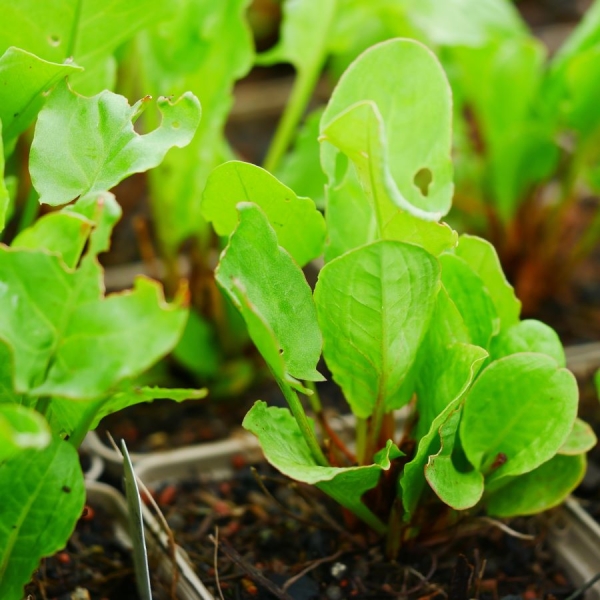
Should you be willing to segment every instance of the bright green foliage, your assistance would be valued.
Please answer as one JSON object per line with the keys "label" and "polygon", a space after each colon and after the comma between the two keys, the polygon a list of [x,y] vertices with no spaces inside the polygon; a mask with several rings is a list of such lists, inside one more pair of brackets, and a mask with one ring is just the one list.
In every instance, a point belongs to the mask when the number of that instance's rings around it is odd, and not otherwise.
{"label": "bright green foliage", "polygon": [[532,320],[524,320],[503,331],[491,341],[490,353],[494,360],[519,352],[536,352],[545,354],[554,358],[558,366],[566,366],[565,353],[559,338],[554,330],[540,321]]}
{"label": "bright green foliage", "polygon": [[385,528],[362,502],[362,495],[377,484],[381,471],[390,469],[392,459],[398,458],[401,454],[394,444],[387,442],[385,449],[374,458],[374,464],[366,466],[346,469],[320,466],[315,463],[296,423],[287,410],[274,407],[267,407],[266,403],[258,401],[247,415],[242,425],[258,437],[269,461],[284,474],[299,481],[316,485],[381,532]]}
{"label": "bright green foliage", "polygon": [[[276,198],[275,183],[254,167],[242,168],[258,177],[240,193],[240,177],[223,177],[227,165],[215,171],[215,189],[209,180],[210,218],[226,234],[233,226],[232,208],[238,198],[251,201],[237,204],[240,222],[221,256],[216,278],[244,316],[253,340],[279,382],[291,411],[256,403],[243,425],[258,436],[268,461],[290,477],[316,485],[381,533],[388,531],[388,549],[393,549],[428,517],[421,501],[428,487],[451,510],[475,509],[499,515],[529,514],[561,502],[580,480],[587,450],[596,442],[592,430],[576,418],[578,396],[574,377],[564,369],[564,352],[554,331],[537,321],[519,321],[520,303],[504,275],[493,246],[481,239],[458,234],[436,220],[448,210],[453,187],[450,159],[450,95],[443,73],[432,54],[417,42],[393,40],[367,50],[343,75],[321,119],[322,165],[328,179],[326,194],[327,259],[314,290],[315,309],[305,280],[278,231],[284,221],[260,195]],[[297,379],[314,377],[322,335],[324,360],[357,418],[356,463],[331,453],[335,462],[328,465],[315,447],[316,435],[289,384],[302,391]],[[388,439],[393,411],[413,400],[408,457],[396,451]],[[395,461],[397,500],[390,516],[366,490],[373,488],[390,461]],[[312,403],[322,420],[318,401]],[[513,39],[522,39],[517,27]]]}
{"label": "bright green foliage", "polygon": [[570,456],[558,454],[536,469],[520,477],[508,478],[507,483],[492,495],[487,502],[487,509],[489,514],[500,517],[508,517],[533,514],[552,508],[565,500],[565,490],[573,489],[582,481],[586,468],[585,456],[581,454]]}
{"label": "bright green foliage", "polygon": [[516,298],[513,287],[509,284],[504,274],[497,254],[493,246],[484,239],[468,235],[462,235],[455,251],[456,255],[466,262],[482,281],[489,292],[497,315],[500,320],[500,328],[504,329],[518,323],[522,303]]}
{"label": "bright green foliage", "polygon": [[[481,374],[466,395],[460,432],[463,447],[470,464],[494,480],[511,475],[518,475],[531,471],[555,455],[567,438],[573,426],[577,411],[578,391],[574,376],[566,370],[558,367],[552,358],[542,354],[530,353],[517,353],[493,362]],[[494,468],[495,461],[501,453],[507,458],[504,464]]]}
{"label": "bright green foliage", "polygon": [[60,255],[67,267],[74,269],[78,262],[95,223],[82,215],[74,212],[57,212],[48,214],[41,218],[31,227],[22,231],[13,241],[12,248],[17,248],[37,250],[46,250]]}
{"label": "bright green foliage", "polygon": [[158,104],[163,116],[161,126],[142,137],[134,131],[133,123],[147,105],[147,99],[142,99],[131,108],[124,97],[105,91],[91,98],[85,98],[72,93],[64,83],[56,88],[39,116],[31,151],[31,174],[33,183],[40,195],[40,202],[55,205],[64,204],[78,197],[108,190],[129,175],[151,169],[160,163],[169,149],[174,146],[181,147],[189,144],[199,123],[201,111],[197,97],[187,92],[173,104],[166,98],[159,99]]}
{"label": "bright green foliage", "polygon": [[458,430],[461,419],[461,410],[454,410],[439,429],[440,449],[436,454],[430,455],[425,470],[425,476],[430,486],[445,503],[457,510],[464,510],[475,506],[482,496],[484,489],[484,477],[480,470],[469,468],[458,468],[456,462]]}
{"label": "bright green foliage", "polygon": [[321,351],[322,338],[317,323],[316,311],[309,288],[300,269],[295,263],[289,253],[278,245],[277,236],[262,210],[253,204],[243,203],[239,207],[240,222],[232,236],[216,271],[216,279],[242,313],[253,341],[278,379],[287,381],[290,385],[298,385],[297,379],[320,381],[323,377],[315,370]]}
{"label": "bright green foliage", "polygon": [[76,450],[65,441],[56,438],[43,450],[31,449],[22,451],[0,464],[0,488],[3,492],[3,506],[0,518],[0,597],[7,600],[17,600],[23,597],[23,587],[28,581],[42,556],[52,555],[63,547],[83,509],[85,493],[83,480]]}
{"label": "bright green foliage", "polygon": [[203,195],[202,212],[205,219],[213,224],[215,231],[220,235],[229,235],[236,227],[238,220],[236,206],[241,202],[251,202],[261,207],[276,231],[279,245],[286,249],[301,267],[322,254],[325,232],[325,223],[323,217],[309,198],[298,197],[292,190],[281,183],[272,175],[259,167],[239,161],[230,161],[214,169],[207,182]]}
{"label": "bright green foliage", "polygon": [[568,456],[582,454],[591,450],[595,445],[597,441],[596,437],[590,425],[577,417],[573,425],[573,428],[564,444],[563,444],[557,453]]}
{"label": "bright green foliage", "polygon": [[[442,69],[435,57],[418,44],[407,40],[391,40],[367,51],[347,70],[334,91],[322,118],[321,131],[325,140],[332,144],[352,161],[373,205],[379,230],[384,232],[394,213],[394,207],[400,208],[418,217],[435,220],[447,213],[450,207],[453,190],[451,154],[451,101],[450,90]],[[335,180],[336,154],[327,144],[323,149],[322,162],[331,184]],[[411,80],[411,86],[398,86],[398,81]],[[382,78],[380,74],[394,72],[394,77]],[[415,102],[416,97],[426,97],[426,102]]]}
{"label": "bright green foliage", "polygon": [[71,59],[86,70],[73,81],[78,92],[91,95],[105,88],[113,88],[116,66],[112,53],[119,46],[140,30],[165,16],[165,4],[156,0],[111,0],[107,1],[93,0],[50,0],[44,3],[33,0],[24,0],[17,2],[2,0],[0,4],[0,12],[3,16],[0,26],[0,53],[13,46],[23,49],[42,59],[57,63]]}
{"label": "bright green foliage", "polygon": [[[168,92],[177,96],[189,90],[198,97],[203,109],[203,119],[191,144],[185,150],[175,149],[168,153],[161,167],[150,173],[150,196],[162,249],[169,258],[175,255],[181,243],[189,237],[198,237],[205,245],[208,229],[201,218],[200,201],[207,177],[214,167],[234,157],[223,135],[224,124],[232,104],[232,90],[235,81],[247,73],[252,65],[254,55],[252,37],[244,15],[250,0],[230,0],[224,3],[211,0],[178,0],[169,4],[170,18],[142,36],[135,62],[135,73],[141,72],[144,93],[156,94]],[[146,127],[157,125],[151,119],[151,115],[146,115]]]}
{"label": "bright green foliage", "polygon": [[390,241],[381,241],[347,253],[327,264],[321,271],[315,291],[315,297],[320,325],[324,339],[324,356],[335,381],[341,388],[354,413],[365,419],[377,413],[381,414],[401,407],[411,399],[402,386],[413,363],[430,321],[440,283],[440,268],[431,255],[416,246]]}
{"label": "bright green foliage", "polygon": [[16,404],[0,403],[0,438],[3,444],[0,448],[0,462],[7,460],[21,451],[32,448],[37,449],[43,449],[50,443],[51,439],[47,423],[39,413],[26,407]]}
{"label": "bright green foliage", "polygon": [[4,227],[8,211],[9,211],[10,199],[4,176],[5,161],[4,156],[2,138],[2,120],[0,117],[0,233]]}
{"label": "bright green foliage", "polygon": [[7,149],[11,149],[18,136],[32,123],[44,102],[43,93],[70,74],[75,74],[82,69],[75,65],[67,64],[60,64],[49,62],[18,48],[8,48],[0,58],[0,119],[3,124],[2,136]]}

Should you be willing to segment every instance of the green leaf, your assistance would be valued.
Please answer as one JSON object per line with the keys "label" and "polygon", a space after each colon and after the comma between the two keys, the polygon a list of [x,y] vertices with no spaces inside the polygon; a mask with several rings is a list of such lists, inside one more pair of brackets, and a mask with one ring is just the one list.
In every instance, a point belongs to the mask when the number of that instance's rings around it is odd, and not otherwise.
{"label": "green leaf", "polygon": [[17,235],[12,244],[12,248],[45,250],[49,252],[58,254],[69,268],[75,268],[80,258],[94,223],[83,216],[75,213],[56,212],[42,216],[34,224]]}
{"label": "green leaf", "polygon": [[60,64],[49,62],[18,48],[8,48],[0,58],[0,119],[3,124],[2,137],[7,148],[11,150],[17,138],[32,122],[44,103],[44,93],[51,88],[62,79],[81,70],[78,66],[70,64]]}
{"label": "green leaf", "polygon": [[[73,79],[76,89],[82,93],[93,94],[106,87],[110,87],[111,81],[100,77],[107,60],[115,49],[141,29],[165,16],[167,7],[157,0],[111,0],[107,1],[95,0],[53,0],[49,3],[40,3],[35,0],[21,0],[17,3],[10,0],[0,0],[0,13],[3,17],[0,27],[0,53],[10,46],[16,46],[34,54],[45,60],[60,63],[70,58],[86,69],[85,73]],[[95,80],[86,75],[93,70],[96,76]]]}
{"label": "green leaf", "polygon": [[558,454],[572,456],[585,453],[593,449],[598,440],[591,426],[577,417],[573,425],[573,428],[565,442],[558,451]]}
{"label": "green leaf", "polygon": [[444,72],[434,55],[419,43],[408,40],[390,40],[368,49],[349,67],[338,83],[324,112],[321,123],[322,140],[327,141],[322,150],[322,163],[331,183],[335,178],[337,152],[343,152],[355,163],[363,186],[375,209],[379,230],[383,231],[398,207],[418,217],[434,221],[448,212],[453,194],[451,152],[451,93]]}
{"label": "green leaf", "polygon": [[187,315],[185,310],[176,305],[169,305],[165,302],[159,283],[139,276],[133,291],[109,296],[108,298],[84,303],[74,309],[56,344],[48,371],[43,383],[32,390],[32,394],[64,396],[74,398],[93,398],[101,395],[112,388],[121,380],[133,377],[143,372],[172,349],[181,335]]}
{"label": "green leaf", "polygon": [[508,482],[487,499],[487,513],[500,518],[534,514],[547,510],[561,504],[582,480],[586,470],[586,460],[584,455],[566,456],[559,454],[529,473],[513,478],[508,478]]}
{"label": "green leaf", "polygon": [[257,401],[244,419],[243,426],[258,437],[265,456],[270,463],[285,475],[295,480],[314,485],[332,497],[343,506],[349,509],[380,533],[385,532],[385,526],[362,502],[363,494],[377,485],[382,471],[387,471],[391,465],[391,460],[403,454],[389,441],[384,450],[376,455],[374,464],[366,466],[344,468],[319,466],[315,461],[305,441],[295,420],[287,409],[267,406],[265,402]]}
{"label": "green leaf", "polygon": [[483,348],[469,344],[469,333],[460,314],[443,287],[438,294],[435,308],[426,335],[420,348],[417,360],[415,389],[417,394],[417,408],[419,416],[416,429],[417,439],[428,432],[433,421],[453,401],[464,394],[475,378],[488,355]]}
{"label": "green leaf", "polygon": [[309,287],[301,270],[288,253],[278,245],[277,237],[266,216],[258,206],[248,203],[238,205],[240,217],[239,225],[231,236],[215,273],[216,280],[240,311],[246,322],[251,338],[276,376],[297,387],[297,380],[322,381],[322,377],[315,369],[320,356],[322,340],[317,322],[316,311]]}
{"label": "green leaf", "polygon": [[59,257],[38,251],[0,248],[0,311],[13,316],[0,322],[0,337],[10,345],[14,358],[14,383],[16,391],[50,395],[54,394],[78,398],[93,398],[104,394],[122,379],[137,375],[165,354],[174,346],[185,323],[186,311],[175,305],[165,304],[158,284],[144,279],[139,279],[133,292],[103,298],[99,268],[94,261],[86,261],[77,272],[68,271]]}
{"label": "green leaf", "polygon": [[481,277],[460,257],[450,254],[444,254],[439,258],[442,268],[442,281],[451,299],[458,309],[468,329],[472,343],[485,349],[489,347],[491,338],[499,331],[499,322],[493,301]]}
{"label": "green leaf", "polygon": [[327,54],[328,43],[339,0],[332,0],[324,4],[318,0],[297,0],[285,2],[283,8],[283,21],[281,29],[279,42],[273,48],[257,57],[257,65],[270,65],[282,62],[289,62],[299,71],[313,71],[316,65],[322,65]]}
{"label": "green leaf", "polygon": [[238,217],[236,206],[241,202],[252,202],[262,209],[276,233],[279,245],[286,249],[301,267],[322,254],[325,234],[325,221],[311,199],[298,197],[294,191],[284,185],[268,172],[255,165],[238,161],[230,161],[216,168],[209,177],[203,194],[202,211],[204,218],[212,223],[218,235],[228,235],[237,227]]}
{"label": "green leaf", "polygon": [[113,194],[106,192],[98,192],[100,193],[90,194],[81,198],[76,202],[63,208],[61,212],[68,213],[72,213],[83,216],[94,223],[95,227],[89,240],[87,255],[95,256],[102,252],[107,251],[110,246],[110,236],[115,225],[121,216],[122,211]]}
{"label": "green leaf", "polygon": [[17,404],[8,404],[0,403],[0,463],[25,449],[34,449],[41,450],[50,444],[51,440],[49,428],[43,417],[36,411]]}
{"label": "green leaf", "polygon": [[126,446],[125,440],[121,440],[121,451],[123,458],[123,464],[124,480],[128,511],[129,531],[133,548],[134,569],[136,580],[137,590],[142,600],[152,600],[148,554],[144,532],[144,522],[142,514],[142,507],[141,498],[135,473],[131,459]]}
{"label": "green leaf", "polygon": [[[519,353],[500,359],[490,364],[479,376],[466,397],[460,429],[460,435],[467,458],[474,467],[489,476],[490,482],[510,475],[518,475],[531,471],[553,457],[564,443],[572,430],[577,411],[578,399],[577,384],[573,375],[565,369],[558,367],[555,360],[543,354],[529,353]],[[496,468],[494,462],[502,455],[505,462]]]}
{"label": "green leaf", "polygon": [[191,310],[182,336],[172,354],[177,362],[196,375],[202,378],[215,377],[224,358],[221,354],[215,331],[211,323],[200,315],[195,310]]}
{"label": "green leaf", "polygon": [[23,596],[23,587],[27,583],[42,557],[51,555],[64,547],[83,509],[85,496],[84,481],[76,451],[70,444],[56,438],[45,450],[27,450],[0,464],[0,489],[11,491],[3,495],[3,506],[0,515],[0,597],[6,600],[20,600]]}
{"label": "green leaf", "polygon": [[[326,187],[327,197],[326,216],[328,243],[325,253],[327,262],[348,251],[383,238],[418,245],[436,256],[454,247],[458,240],[458,234],[445,224],[422,220],[394,206],[390,212],[389,220],[383,233],[378,230],[376,214],[372,205],[362,189],[354,165],[350,164],[343,175],[339,175],[340,179]],[[343,164],[345,156],[339,153],[337,162]]]}
{"label": "green leaf", "polygon": [[524,320],[502,332],[492,340],[490,353],[493,360],[521,352],[534,352],[548,355],[553,358],[560,367],[566,367],[565,352],[559,337],[552,328],[537,320]]}
{"label": "green leaf", "polygon": [[31,150],[30,169],[33,184],[40,195],[40,202],[55,205],[64,204],[80,196],[106,191],[131,174],[145,171],[158,165],[172,146],[182,147],[189,144],[199,123],[201,111],[199,103],[194,94],[186,93],[174,103],[165,98],[158,99],[158,105],[163,115],[161,126],[142,137],[134,131],[133,122],[144,108],[146,98],[130,107],[124,97],[105,91],[91,98],[85,98],[72,93],[64,83],[58,86],[51,95],[39,115]]}
{"label": "green leaf", "polygon": [[434,455],[429,457],[428,463],[425,467],[425,477],[433,490],[443,502],[456,510],[465,510],[476,505],[482,497],[484,489],[484,479],[482,474],[471,467],[461,470],[456,466],[453,454],[456,454],[456,445],[461,414],[460,408],[451,413],[447,420],[443,423],[439,430],[441,442],[440,450]]}
{"label": "green leaf", "polygon": [[524,35],[529,31],[513,4],[504,0],[479,0],[474,4],[465,5],[464,0],[448,0],[441,2],[434,0],[399,0],[388,0],[391,6],[397,5],[405,7],[409,20],[424,33],[431,43],[450,46],[483,46],[493,38],[505,39]]}
{"label": "green leaf", "polygon": [[389,241],[381,241],[347,253],[330,262],[321,270],[315,292],[318,316],[324,338],[324,357],[336,383],[340,386],[353,411],[358,417],[367,418],[378,410],[389,411],[404,405],[410,398],[401,387],[413,364],[431,318],[439,285],[439,267],[435,258],[417,246]]}
{"label": "green leaf", "polygon": [[556,166],[559,156],[555,140],[555,118],[539,110],[545,55],[545,48],[538,40],[528,36],[517,38],[498,40],[482,48],[456,47],[450,53],[450,59],[453,65],[454,88],[459,89],[463,97],[463,104],[473,115],[474,123],[485,147],[485,169],[483,198],[490,197],[495,210],[504,221],[512,219],[524,195],[531,187],[550,175]]}
{"label": "green leaf", "polygon": [[5,163],[4,154],[4,149],[2,139],[2,120],[0,117],[0,232],[4,229],[5,223],[9,215],[8,214],[10,206],[10,197],[4,176]]}
{"label": "green leaf", "polygon": [[439,452],[441,446],[440,439],[440,430],[445,423],[459,406],[462,395],[452,400],[446,407],[432,422],[427,433],[420,438],[414,458],[406,464],[398,482],[398,494],[401,498],[404,511],[404,522],[410,522],[417,510],[420,498],[426,486],[424,470],[429,458]]}
{"label": "green leaf", "polygon": [[514,289],[507,280],[504,274],[496,251],[492,244],[481,238],[468,235],[462,235],[455,251],[456,255],[463,259],[482,280],[490,295],[501,324],[502,329],[518,324],[521,307],[521,303],[515,295]]}
{"label": "green leaf", "polygon": [[152,387],[145,386],[143,387],[133,387],[118,392],[112,396],[104,403],[96,414],[92,425],[89,429],[95,429],[99,423],[101,419],[108,415],[128,407],[145,402],[151,402],[157,399],[168,399],[176,402],[180,402],[191,399],[200,399],[205,398],[208,394],[207,388],[197,389],[187,389]]}
{"label": "green leaf", "polygon": [[[233,101],[233,84],[251,69],[254,57],[252,34],[247,22],[246,13],[250,0],[229,0],[225,3],[211,0],[173,0],[169,5],[170,19],[140,38],[140,60],[134,64],[135,72],[141,71],[145,91],[155,95],[166,92],[178,95],[190,90],[200,99],[204,116],[190,145],[184,149],[175,148],[169,152],[161,166],[151,172],[149,177],[151,202],[161,244],[168,255],[175,255],[180,244],[190,236],[208,237],[210,229],[202,220],[200,200],[208,176],[214,167],[233,157],[224,136],[224,126]],[[146,127],[153,127],[152,115],[146,115]]]}

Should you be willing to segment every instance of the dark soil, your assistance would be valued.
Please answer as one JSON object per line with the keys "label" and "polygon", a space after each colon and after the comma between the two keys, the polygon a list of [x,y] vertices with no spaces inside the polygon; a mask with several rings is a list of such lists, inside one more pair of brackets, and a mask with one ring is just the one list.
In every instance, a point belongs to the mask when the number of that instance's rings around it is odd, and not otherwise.
{"label": "dark soil", "polygon": [[136,600],[138,596],[136,591],[131,556],[115,538],[110,518],[101,507],[93,506],[86,509],[65,549],[53,556],[44,560],[25,591],[28,600],[54,599],[59,600],[71,600],[75,588],[82,588],[88,591],[90,600]]}
{"label": "dark soil", "polygon": [[[79,521],[65,549],[51,557],[44,559],[25,589],[25,599],[30,600],[86,600],[140,600],[136,587],[131,552],[115,537],[114,521],[101,505],[91,504],[85,507],[83,515]],[[161,582],[152,581],[153,600],[169,600],[172,596]],[[152,574],[156,559],[150,556],[150,569]]]}
{"label": "dark soil", "polygon": [[[535,540],[525,541],[507,535],[496,527],[474,518],[458,527],[450,527],[429,538],[429,544],[408,543],[395,562],[385,559],[382,544],[357,527],[352,535],[345,533],[352,520],[316,490],[285,480],[267,467],[261,467],[261,485],[248,467],[241,467],[230,482],[187,482],[177,485],[164,485],[155,492],[177,540],[187,551],[201,578],[215,597],[219,597],[219,585],[225,599],[253,600],[278,598],[299,600],[324,599],[330,600],[403,598],[416,599],[443,597],[453,600],[474,598],[496,600],[513,594],[527,600],[537,598],[566,598],[574,588],[555,564],[544,538],[543,521],[534,519],[522,519],[510,524],[515,530],[535,535]],[[476,533],[459,537],[475,523],[479,523]],[[218,548],[218,564],[214,566],[215,542]]]}

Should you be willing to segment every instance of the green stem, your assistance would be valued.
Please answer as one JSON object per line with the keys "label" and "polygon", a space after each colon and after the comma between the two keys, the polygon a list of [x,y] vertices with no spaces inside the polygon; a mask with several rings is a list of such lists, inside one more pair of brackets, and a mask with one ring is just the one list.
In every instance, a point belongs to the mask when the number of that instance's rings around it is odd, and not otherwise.
{"label": "green stem", "polygon": [[321,466],[330,466],[319,445],[318,441],[305,413],[302,405],[295,391],[285,382],[277,378],[277,382],[284,395],[285,398],[305,440],[316,462]]}
{"label": "green stem", "polygon": [[94,402],[90,402],[87,408],[78,421],[69,438],[69,443],[76,448],[79,448],[85,437],[90,430],[94,420],[98,412],[105,401],[103,398],[102,400]]}
{"label": "green stem", "polygon": [[356,425],[356,452],[357,460],[359,465],[365,465],[366,463],[367,419],[357,418]]}
{"label": "green stem", "polygon": [[45,417],[47,417],[49,412],[51,398],[47,396],[41,396],[36,402],[35,406],[35,410]]}
{"label": "green stem", "polygon": [[36,219],[40,206],[38,201],[39,197],[35,189],[32,186],[27,196],[23,210],[19,221],[18,228],[19,233],[31,226]]}
{"label": "green stem", "polygon": [[307,395],[311,408],[315,414],[322,414],[322,405],[318,391],[314,382],[310,381],[305,381],[304,384],[306,388],[313,392],[312,395]]}
{"label": "green stem", "polygon": [[264,168],[270,172],[274,172],[291,143],[299,123],[310,100],[321,70],[323,59],[317,61],[309,68],[305,68],[299,71],[293,86],[290,97],[264,160]]}
{"label": "green stem", "polygon": [[393,504],[388,523],[388,528],[386,542],[386,554],[389,560],[394,560],[397,558],[402,542],[402,532],[403,528],[402,509],[400,499],[396,498]]}

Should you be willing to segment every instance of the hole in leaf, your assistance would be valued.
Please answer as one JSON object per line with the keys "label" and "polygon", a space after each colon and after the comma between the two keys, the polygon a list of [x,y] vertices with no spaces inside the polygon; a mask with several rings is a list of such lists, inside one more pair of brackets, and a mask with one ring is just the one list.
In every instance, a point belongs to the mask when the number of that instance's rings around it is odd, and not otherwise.
{"label": "hole in leaf", "polygon": [[415,174],[414,179],[414,184],[421,192],[423,196],[427,197],[429,192],[429,188],[433,178],[431,171],[427,168],[422,168]]}
{"label": "hole in leaf", "polygon": [[59,46],[61,41],[59,36],[55,35],[50,35],[48,39],[49,44],[56,47],[57,46]]}

